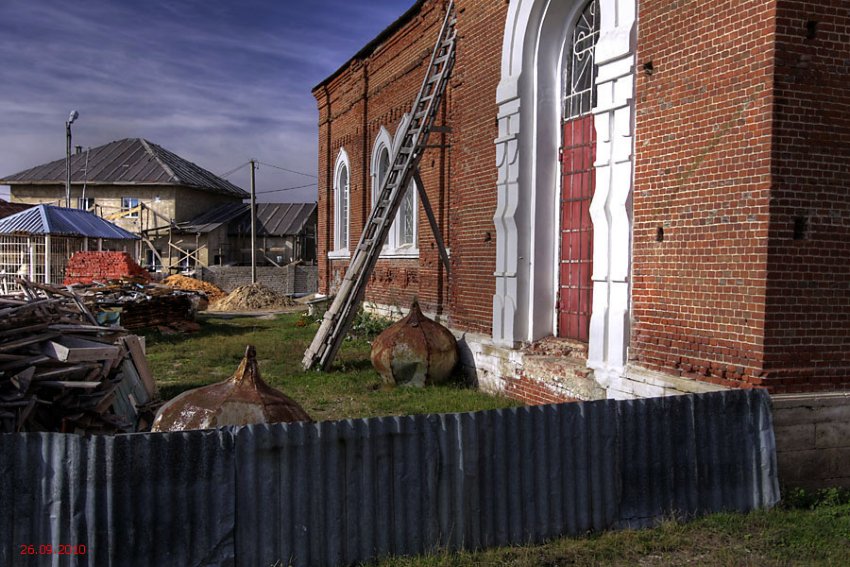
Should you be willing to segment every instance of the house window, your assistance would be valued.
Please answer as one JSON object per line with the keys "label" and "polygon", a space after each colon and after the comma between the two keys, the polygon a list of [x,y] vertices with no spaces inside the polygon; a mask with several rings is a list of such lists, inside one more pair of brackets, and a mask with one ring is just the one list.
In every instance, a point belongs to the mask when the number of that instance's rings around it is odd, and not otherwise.
{"label": "house window", "polygon": [[78,209],[89,211],[93,210],[95,203],[95,199],[90,197],[86,198],[78,198]]}
{"label": "house window", "polygon": [[334,212],[335,210],[334,247],[334,251],[347,251],[349,246],[349,220],[350,198],[350,171],[348,157],[345,151],[341,149],[335,169],[334,184]]}
{"label": "house window", "polygon": [[[126,212],[139,206],[139,199],[131,197],[122,197],[122,203],[121,208],[122,212]],[[134,211],[125,215],[125,218],[139,218],[139,211]]]}
{"label": "house window", "polygon": [[146,250],[145,259],[146,260],[145,267],[152,271],[156,271],[161,269],[162,265],[159,259],[161,258],[162,254],[162,250],[158,250],[155,252],[150,249]]}

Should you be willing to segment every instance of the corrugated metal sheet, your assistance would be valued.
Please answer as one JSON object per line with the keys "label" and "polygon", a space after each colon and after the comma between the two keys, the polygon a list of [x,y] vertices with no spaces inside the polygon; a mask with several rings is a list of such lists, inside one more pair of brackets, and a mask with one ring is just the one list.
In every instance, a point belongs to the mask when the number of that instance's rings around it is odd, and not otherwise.
{"label": "corrugated metal sheet", "polygon": [[[317,210],[317,203],[257,203],[257,235],[261,237],[268,236],[287,236],[300,234]],[[204,213],[185,223],[180,225],[180,230],[189,233],[205,233],[210,232],[225,224],[230,224],[229,234],[250,235],[250,204],[229,204],[222,205]]]}
{"label": "corrugated metal sheet", "polygon": [[[59,434],[33,434],[3,435],[0,444],[0,510],[4,514],[0,521],[0,566],[48,565],[169,566],[234,565],[235,504],[233,435],[226,431],[200,432],[86,438]],[[36,550],[49,544],[58,550],[59,544],[86,545],[85,556],[52,556],[36,558],[19,554],[21,544],[33,544]]]}
{"label": "corrugated metal sheet", "polygon": [[[76,184],[86,181],[88,185],[115,184],[148,184],[186,186],[210,192],[247,198],[248,193],[236,185],[165,149],[144,139],[132,138],[112,142],[89,150],[87,163],[86,152],[72,155],[71,160],[72,182]],[[11,175],[0,181],[0,184],[65,184],[65,158]]]}
{"label": "corrugated metal sheet", "polygon": [[265,425],[210,432],[136,435],[104,439],[42,434],[0,436],[0,564],[29,565],[29,560],[13,554],[21,542],[87,543],[97,565],[309,565],[345,565],[389,554],[408,555],[445,547],[470,549],[540,540],[564,534],[579,535],[591,530],[646,526],[666,517],[771,506],[779,499],[769,397],[764,391],[733,391],[690,396],[619,402],[611,401],[522,408],[463,414],[398,417],[307,424]]}
{"label": "corrugated metal sheet", "polygon": [[51,205],[38,205],[4,218],[0,219],[0,234],[7,235],[50,235],[100,238],[114,240],[134,240],[140,237],[90,212],[78,209],[62,208]]}
{"label": "corrugated metal sheet", "polygon": [[179,230],[188,233],[207,233],[217,229],[223,225],[233,221],[243,215],[248,216],[250,209],[250,205],[245,203],[225,203],[201,214],[190,220],[178,225]]}

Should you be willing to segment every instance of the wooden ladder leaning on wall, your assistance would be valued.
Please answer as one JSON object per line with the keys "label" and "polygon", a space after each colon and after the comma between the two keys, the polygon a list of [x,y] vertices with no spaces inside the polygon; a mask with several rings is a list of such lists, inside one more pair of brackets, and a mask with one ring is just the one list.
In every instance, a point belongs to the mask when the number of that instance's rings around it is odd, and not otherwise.
{"label": "wooden ladder leaning on wall", "polygon": [[[305,353],[302,364],[306,370],[318,364],[323,371],[329,369],[348,331],[365,293],[366,287],[398,209],[410,183],[417,175],[418,165],[424,151],[455,60],[456,20],[453,0],[449,4],[422,86],[412,107],[412,117],[403,133],[402,142],[391,161],[392,165],[382,184],[375,203],[332,305],[327,311],[320,327],[310,346]],[[443,243],[424,190],[419,182],[419,193],[439,245],[442,260],[448,270],[448,260]]]}

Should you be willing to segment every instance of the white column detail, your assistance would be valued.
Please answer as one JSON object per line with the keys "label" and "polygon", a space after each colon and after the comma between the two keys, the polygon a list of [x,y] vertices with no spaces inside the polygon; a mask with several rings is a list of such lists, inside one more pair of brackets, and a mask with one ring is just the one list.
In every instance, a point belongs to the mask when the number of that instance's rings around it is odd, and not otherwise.
{"label": "white column detail", "polygon": [[624,375],[629,335],[630,305],[631,235],[632,227],[631,198],[633,171],[633,149],[635,38],[635,0],[599,0],[601,9],[600,39],[596,47],[597,79],[597,106],[594,112],[597,135],[596,186],[590,214],[594,224],[594,287],[588,362],[598,382],[606,387]]}
{"label": "white column detail", "polygon": [[[496,140],[498,173],[497,206],[494,218],[496,233],[496,290],[493,300],[493,339],[497,344],[512,346],[550,334],[554,328],[555,267],[557,251],[557,212],[547,208],[557,202],[559,170],[557,151],[560,141],[560,56],[569,31],[585,0],[514,0],[509,4],[503,44],[500,82],[497,93],[499,136]],[[588,363],[603,386],[622,376],[626,359],[630,299],[632,150],[633,144],[636,0],[598,0],[600,13],[600,39],[596,47],[597,79],[597,106],[594,110],[597,137],[595,194],[590,207],[594,229],[593,304]]]}

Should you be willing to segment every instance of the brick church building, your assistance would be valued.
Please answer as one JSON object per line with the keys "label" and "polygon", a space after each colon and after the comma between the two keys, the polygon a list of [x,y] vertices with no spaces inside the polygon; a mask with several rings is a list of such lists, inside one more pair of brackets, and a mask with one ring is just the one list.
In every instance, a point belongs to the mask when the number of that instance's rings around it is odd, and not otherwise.
{"label": "brick church building", "polygon": [[[450,253],[450,275],[443,268],[429,224],[413,187],[401,207],[367,291],[367,303],[378,310],[406,309],[413,297],[460,335],[465,365],[474,369],[480,386],[534,403],[571,399],[642,397],[734,387],[766,386],[774,393],[850,389],[850,2],[846,0],[457,0],[457,59],[428,148],[420,164],[421,179]],[[312,91],[319,107],[319,290],[332,294],[343,275],[422,79],[446,9],[445,0],[421,0]]]}

